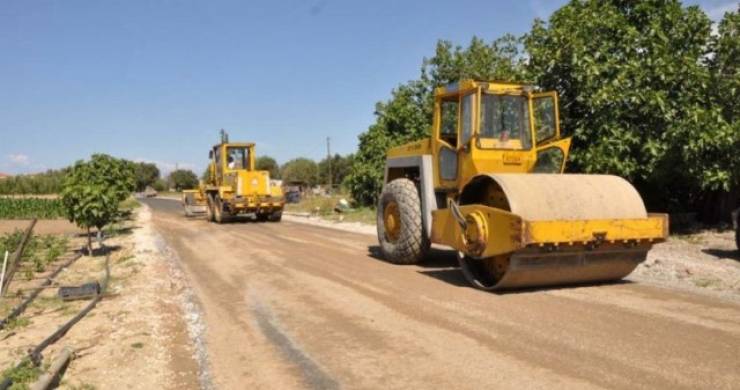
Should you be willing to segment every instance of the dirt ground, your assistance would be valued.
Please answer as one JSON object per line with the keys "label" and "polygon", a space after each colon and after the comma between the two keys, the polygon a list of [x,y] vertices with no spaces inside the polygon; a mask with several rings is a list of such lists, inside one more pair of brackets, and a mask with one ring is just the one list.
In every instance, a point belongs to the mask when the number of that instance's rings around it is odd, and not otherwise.
{"label": "dirt ground", "polygon": [[[280,223],[236,223],[217,225],[183,217],[176,201],[149,199],[153,224],[183,268],[198,303],[193,315],[203,318],[202,337],[207,357],[201,368],[212,385],[219,388],[557,388],[608,388],[733,389],[740,383],[740,304],[735,300],[731,274],[726,279],[728,289],[716,292],[711,289],[722,284],[693,283],[693,278],[674,277],[662,263],[679,264],[671,259],[685,259],[692,275],[715,275],[714,263],[736,267],[732,256],[717,260],[716,251],[701,252],[701,246],[679,238],[657,248],[645,267],[623,282],[590,286],[529,290],[503,294],[486,293],[469,287],[456,267],[454,253],[435,249],[427,263],[416,266],[395,266],[379,259],[376,237],[285,220]],[[707,256],[691,263],[697,251]],[[693,287],[676,288],[676,281]]]}
{"label": "dirt ground", "polygon": [[[61,388],[135,389],[174,388],[198,388],[198,368],[181,302],[186,289],[173,266],[159,250],[148,222],[149,214],[145,208],[138,215],[138,219],[121,230],[121,234],[106,240],[106,244],[114,249],[110,257],[111,281],[107,296],[62,339],[44,352],[46,361],[54,357],[63,346],[69,345],[78,352],[65,373]],[[5,369],[22,357],[27,349],[39,343],[86,305],[89,301],[63,302],[55,297],[56,289],[47,289],[21,317],[27,324],[13,329],[0,331],[0,367]],[[57,277],[58,285],[75,285],[104,278],[104,256],[89,257],[85,255]],[[20,277],[11,287],[10,292],[38,285],[42,280],[23,281]],[[78,237],[72,240],[72,248],[83,246],[83,239]],[[4,315],[11,304],[6,297]],[[50,272],[57,267],[53,265],[47,268]],[[49,226],[43,220],[38,226]]]}
{"label": "dirt ground", "polygon": [[703,231],[695,234],[673,236],[669,238],[667,242],[656,245],[649,255],[647,261],[639,266],[633,273],[630,278],[644,282],[684,289],[694,292],[714,295],[724,298],[740,301],[740,251],[735,247],[734,231]]}
{"label": "dirt ground", "polygon": [[[76,234],[83,233],[83,231],[71,222],[61,219],[57,219],[55,220],[39,220],[34,228],[35,234]],[[31,220],[0,220],[0,234],[9,233],[13,232],[15,230],[25,230],[28,226]]]}

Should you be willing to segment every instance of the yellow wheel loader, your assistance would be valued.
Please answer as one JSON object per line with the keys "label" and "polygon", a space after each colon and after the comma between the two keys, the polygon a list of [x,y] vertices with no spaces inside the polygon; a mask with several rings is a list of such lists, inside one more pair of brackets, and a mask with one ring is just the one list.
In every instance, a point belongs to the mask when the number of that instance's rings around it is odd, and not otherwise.
{"label": "yellow wheel loader", "polygon": [[530,86],[512,83],[465,80],[435,90],[434,114],[431,138],[390,149],[387,154],[384,187],[377,208],[377,234],[383,254],[391,263],[408,264],[421,262],[432,243],[455,248],[464,277],[477,288],[492,290],[617,280],[626,276],[645,258],[652,245],[665,239],[668,233],[668,215],[647,213],[641,197],[630,183],[617,176],[563,174],[571,139],[560,134],[557,93],[553,92],[538,93]]}
{"label": "yellow wheel loader", "polygon": [[183,191],[182,202],[186,216],[193,216],[197,214],[206,214],[209,221],[221,223],[233,216],[241,214],[254,214],[258,220],[277,222],[281,220],[284,203],[282,191],[280,187],[271,183],[268,171],[260,171],[255,169],[255,143],[229,143],[227,134],[222,131],[221,136],[221,143],[214,145],[209,154],[208,178],[200,183],[197,189]]}

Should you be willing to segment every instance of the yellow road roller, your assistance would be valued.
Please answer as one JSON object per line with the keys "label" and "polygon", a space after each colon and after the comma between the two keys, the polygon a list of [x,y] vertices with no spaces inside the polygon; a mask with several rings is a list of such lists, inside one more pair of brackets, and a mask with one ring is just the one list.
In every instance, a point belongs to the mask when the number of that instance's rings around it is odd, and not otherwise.
{"label": "yellow road roller", "polygon": [[641,197],[630,183],[620,177],[607,175],[562,174],[572,139],[561,136],[556,92],[538,92],[533,87],[516,83],[464,80],[435,90],[434,116],[430,138],[390,149],[387,154],[384,183],[377,207],[377,233],[382,252],[388,261],[400,264],[415,264],[423,260],[432,242],[456,249],[463,274],[473,286],[486,290],[495,290],[619,280],[629,274],[645,257],[653,244],[665,240],[668,234],[668,215],[647,213]]}

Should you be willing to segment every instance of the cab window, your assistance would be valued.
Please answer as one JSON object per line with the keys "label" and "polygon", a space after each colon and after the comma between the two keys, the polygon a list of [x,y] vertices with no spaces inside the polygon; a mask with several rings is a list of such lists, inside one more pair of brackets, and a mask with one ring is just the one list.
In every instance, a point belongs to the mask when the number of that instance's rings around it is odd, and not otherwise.
{"label": "cab window", "polygon": [[442,100],[440,110],[440,139],[446,142],[456,148],[457,142],[457,129],[458,119],[459,103],[456,96],[453,98]]}
{"label": "cab window", "polygon": [[462,98],[461,126],[461,144],[464,145],[469,141],[472,135],[473,121],[473,110],[474,98],[475,94],[472,93],[467,95]]}
{"label": "cab window", "polygon": [[227,147],[227,167],[230,169],[246,169],[248,165],[247,166],[248,156],[248,152],[246,148],[242,147]]}
{"label": "cab window", "polygon": [[507,149],[531,149],[531,135],[530,130],[528,97],[519,95],[505,95],[483,94],[481,103],[480,116],[480,148]]}
{"label": "cab window", "polygon": [[533,114],[535,130],[536,141],[538,144],[556,136],[556,126],[555,103],[552,96],[542,96],[533,99],[533,106],[534,112]]}
{"label": "cab window", "polygon": [[563,150],[557,147],[550,147],[539,151],[538,150],[536,163],[533,169],[533,173],[560,173],[562,170],[564,162],[564,154]]}

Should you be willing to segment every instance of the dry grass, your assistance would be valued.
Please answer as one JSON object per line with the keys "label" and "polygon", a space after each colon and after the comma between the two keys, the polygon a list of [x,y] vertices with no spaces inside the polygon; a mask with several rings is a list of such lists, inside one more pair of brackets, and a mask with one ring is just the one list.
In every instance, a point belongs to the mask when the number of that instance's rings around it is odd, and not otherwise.
{"label": "dry grass", "polygon": [[299,213],[308,213],[315,216],[318,216],[324,219],[333,221],[356,222],[371,224],[375,224],[375,209],[367,207],[357,207],[350,202],[350,209],[343,209],[341,213],[334,210],[341,199],[351,200],[347,194],[338,194],[328,196],[313,196],[302,198],[300,203],[290,204],[286,204],[285,211]]}

